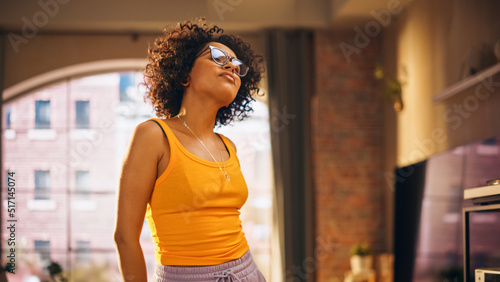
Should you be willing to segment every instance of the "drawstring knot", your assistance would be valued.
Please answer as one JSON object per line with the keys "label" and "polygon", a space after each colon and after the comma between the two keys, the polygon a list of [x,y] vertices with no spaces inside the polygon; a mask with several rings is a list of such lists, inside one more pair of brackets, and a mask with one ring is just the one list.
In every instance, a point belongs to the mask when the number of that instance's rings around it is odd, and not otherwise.
{"label": "drawstring knot", "polygon": [[214,275],[214,278],[216,278],[215,282],[218,282],[223,281],[221,282],[227,281],[231,282],[234,281],[241,282],[241,281],[232,271],[232,269],[228,269],[219,274]]}

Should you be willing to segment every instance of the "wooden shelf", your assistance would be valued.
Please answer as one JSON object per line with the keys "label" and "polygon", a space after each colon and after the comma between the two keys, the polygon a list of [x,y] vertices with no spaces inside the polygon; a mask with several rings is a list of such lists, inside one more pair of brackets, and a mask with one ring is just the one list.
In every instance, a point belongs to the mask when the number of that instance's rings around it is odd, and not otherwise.
{"label": "wooden shelf", "polygon": [[432,100],[435,103],[443,101],[459,94],[466,91],[466,90],[479,84],[486,79],[500,72],[500,63],[495,65],[472,76],[468,77],[461,81],[457,83],[452,85],[441,92],[435,95]]}

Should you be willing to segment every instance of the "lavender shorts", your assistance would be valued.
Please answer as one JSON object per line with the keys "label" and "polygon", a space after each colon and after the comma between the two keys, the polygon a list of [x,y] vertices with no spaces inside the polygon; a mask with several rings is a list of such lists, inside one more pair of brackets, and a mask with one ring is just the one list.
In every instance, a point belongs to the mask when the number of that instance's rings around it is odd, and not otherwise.
{"label": "lavender shorts", "polygon": [[152,281],[157,282],[195,281],[214,282],[265,282],[266,280],[255,264],[249,250],[241,258],[217,265],[211,266],[189,267],[185,267],[165,266],[157,264],[155,268],[155,273]]}

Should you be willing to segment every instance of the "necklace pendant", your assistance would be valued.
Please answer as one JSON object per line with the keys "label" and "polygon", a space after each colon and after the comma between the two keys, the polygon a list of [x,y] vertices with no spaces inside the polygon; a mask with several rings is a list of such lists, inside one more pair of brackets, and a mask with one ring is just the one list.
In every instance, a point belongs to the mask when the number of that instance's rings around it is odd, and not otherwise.
{"label": "necklace pendant", "polygon": [[225,177],[226,175],[226,179],[228,180],[229,183],[231,181],[228,175],[226,173]]}

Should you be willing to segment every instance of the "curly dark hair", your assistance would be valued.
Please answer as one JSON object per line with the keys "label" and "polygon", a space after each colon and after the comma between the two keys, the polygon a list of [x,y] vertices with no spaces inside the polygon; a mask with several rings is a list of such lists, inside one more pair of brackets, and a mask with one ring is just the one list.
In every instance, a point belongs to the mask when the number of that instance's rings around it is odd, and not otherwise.
{"label": "curly dark hair", "polygon": [[147,88],[146,99],[150,100],[158,117],[167,118],[175,116],[179,113],[183,96],[184,87],[181,83],[186,82],[197,55],[208,42],[216,42],[226,45],[235,53],[237,57],[250,67],[247,75],[241,78],[241,85],[236,97],[227,107],[223,107],[216,113],[216,126],[228,124],[234,120],[244,120],[252,110],[251,103],[254,99],[251,95],[259,93],[258,84],[261,78],[263,70],[262,63],[263,57],[254,53],[251,49],[249,44],[244,42],[239,36],[223,34],[223,29],[216,26],[209,27],[206,20],[201,18],[198,24],[189,21],[177,24],[173,29],[165,28],[162,35],[155,39],[154,46],[149,48],[148,57],[149,62],[145,70],[145,84]]}

